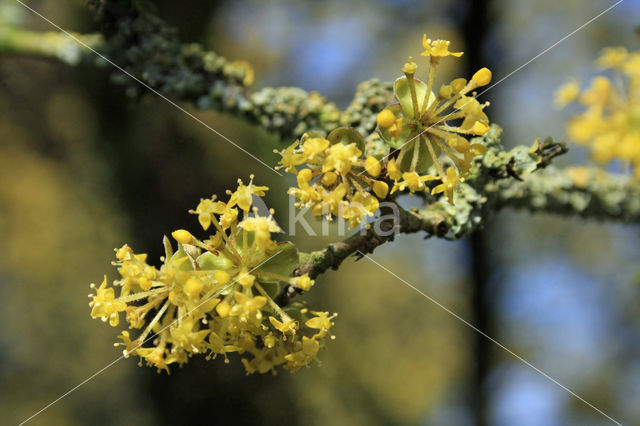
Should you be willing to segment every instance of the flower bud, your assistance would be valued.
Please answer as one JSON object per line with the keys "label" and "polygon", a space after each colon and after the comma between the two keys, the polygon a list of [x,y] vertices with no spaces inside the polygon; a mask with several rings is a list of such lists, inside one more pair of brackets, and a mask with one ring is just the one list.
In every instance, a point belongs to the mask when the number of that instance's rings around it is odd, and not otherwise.
{"label": "flower bud", "polygon": [[479,70],[473,75],[472,80],[477,86],[484,86],[490,83],[490,82],[492,78],[492,74],[491,72],[488,68],[484,67]]}
{"label": "flower bud", "polygon": [[445,99],[450,97],[453,93],[453,89],[451,85],[442,85],[439,91],[439,97]]}
{"label": "flower bud", "polygon": [[452,88],[454,93],[458,93],[463,90],[467,83],[466,79],[462,78],[458,78],[454,80],[450,84]]}
{"label": "flower bud", "polygon": [[390,178],[394,180],[398,180],[402,178],[402,174],[396,162],[395,158],[394,158],[389,161],[389,162],[387,166],[387,173]]}
{"label": "flower bud", "polygon": [[244,287],[250,287],[254,284],[255,278],[256,277],[252,275],[248,273],[244,274],[239,278],[236,280]]}
{"label": "flower bud", "polygon": [[337,182],[337,174],[333,172],[325,172],[321,180],[322,184],[326,186],[330,186]]}
{"label": "flower bud", "polygon": [[307,169],[300,170],[297,177],[298,183],[301,186],[308,183],[312,178],[312,173],[311,169],[305,168]]}
{"label": "flower bud", "polygon": [[195,297],[199,295],[203,288],[203,283],[198,280],[194,278],[189,278],[185,284],[184,289],[184,291],[188,294],[193,297]]}
{"label": "flower bud", "polygon": [[389,127],[395,123],[396,117],[393,112],[388,109],[383,109],[377,116],[377,123],[382,127]]}
{"label": "flower bud", "polygon": [[173,232],[172,233],[173,238],[178,242],[182,244],[190,244],[193,242],[194,238],[192,234],[190,232],[183,229],[180,229]]}
{"label": "flower bud", "polygon": [[218,284],[223,285],[227,284],[230,282],[231,278],[229,274],[225,271],[221,270],[217,270],[214,274],[214,277],[218,283]]}
{"label": "flower bud", "polygon": [[375,181],[373,184],[373,190],[377,197],[381,199],[385,199],[388,194],[389,190],[388,184],[382,181]]}
{"label": "flower bud", "polygon": [[368,156],[365,162],[365,168],[368,174],[373,177],[377,177],[381,173],[382,167],[380,163],[375,157],[371,156]]}
{"label": "flower bud", "polygon": [[231,308],[228,302],[226,301],[222,301],[218,305],[217,304],[215,309],[218,314],[221,318],[224,318],[228,316]]}

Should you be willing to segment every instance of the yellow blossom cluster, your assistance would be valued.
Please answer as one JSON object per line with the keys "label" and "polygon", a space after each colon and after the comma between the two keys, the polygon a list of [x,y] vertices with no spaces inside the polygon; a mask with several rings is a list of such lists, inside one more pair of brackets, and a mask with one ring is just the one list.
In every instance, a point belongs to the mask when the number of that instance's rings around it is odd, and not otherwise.
{"label": "yellow blossom cluster", "polygon": [[[117,265],[120,278],[110,286],[106,277],[100,286],[90,285],[96,292],[90,295],[91,316],[108,322],[115,328],[123,315],[129,327],[119,335],[125,356],[138,356],[149,365],[168,372],[170,363],[184,364],[194,354],[204,354],[208,357],[224,356],[226,362],[228,353],[237,352],[248,373],[274,371],[277,366],[293,371],[313,361],[330,330],[334,316],[326,312],[308,311],[300,303],[282,308],[274,300],[283,283],[308,291],[314,283],[308,275],[291,277],[298,262],[298,252],[291,242],[278,243],[272,239],[272,233],[281,232],[272,216],[259,216],[256,209],[252,209],[254,196],[263,196],[268,187],[253,185],[253,178],[247,186],[241,181],[226,203],[214,197],[202,200],[191,213],[196,214],[205,231],[213,227],[213,234],[201,241],[184,229],[171,233],[178,244],[176,252],[168,238],[164,239],[165,255],[159,268],[149,265],[145,254],[136,254],[127,244],[116,250]],[[134,339],[131,334],[134,329],[141,330]]]}
{"label": "yellow blossom cluster", "polygon": [[[280,167],[284,167],[287,171],[296,175],[298,186],[290,189],[289,193],[295,196],[297,200],[296,206],[300,208],[309,208],[314,215],[319,217],[324,216],[330,220],[334,217],[344,218],[351,228],[358,226],[367,216],[372,217],[379,209],[379,200],[385,199],[389,191],[389,185],[383,180],[376,179],[381,175],[382,163],[372,156],[364,157],[364,147],[358,143],[358,136],[352,129],[337,129],[337,131],[352,137],[332,142],[335,131],[326,138],[306,134],[301,139],[282,151],[278,152],[281,156]],[[366,168],[367,174],[363,173]]]}
{"label": "yellow blossom cluster", "polygon": [[[484,135],[489,129],[489,119],[483,110],[489,103],[481,104],[476,98],[477,94],[474,89],[490,84],[492,76],[490,69],[483,68],[476,72],[471,79],[457,78],[435,90],[435,71],[441,58],[448,56],[460,57],[463,53],[449,51],[450,41],[428,39],[425,34],[423,41],[425,51],[421,54],[430,58],[427,83],[414,77],[418,67],[411,57],[403,68],[404,76],[395,81],[394,88],[396,101],[381,111],[376,118],[381,137],[393,148],[386,167],[388,177],[395,182],[391,192],[408,189],[411,193],[426,190],[425,182],[438,179],[442,182],[431,190],[433,194],[444,193],[448,201],[453,204],[455,187],[464,180],[475,157],[486,152],[486,146],[471,141],[467,138]],[[443,152],[453,164],[447,169],[440,159]],[[432,175],[432,166],[436,173]]]}
{"label": "yellow blossom cluster", "polygon": [[596,76],[587,88],[581,92],[579,82],[572,80],[560,87],[556,93],[555,103],[560,107],[576,101],[585,108],[582,112],[573,117],[567,124],[567,130],[569,137],[578,143],[589,147],[595,161],[606,165],[617,158],[633,167],[636,178],[640,178],[640,51],[629,52],[623,47],[612,47],[604,49],[596,64],[602,68],[611,70],[613,79],[603,76]]}

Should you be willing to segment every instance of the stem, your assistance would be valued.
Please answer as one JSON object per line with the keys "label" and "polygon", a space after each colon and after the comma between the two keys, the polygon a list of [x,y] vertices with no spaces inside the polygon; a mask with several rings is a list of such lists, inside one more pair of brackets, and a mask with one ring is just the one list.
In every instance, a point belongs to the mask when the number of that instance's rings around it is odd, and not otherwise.
{"label": "stem", "polygon": [[[463,91],[461,91],[453,96],[448,100],[439,106],[435,112],[435,116],[439,114],[453,104],[464,95]],[[460,110],[456,109],[452,112],[456,112]]]}
{"label": "stem", "polygon": [[458,169],[460,169],[461,165],[461,163],[463,160],[459,158],[457,153],[455,152],[446,144],[440,139],[435,139],[435,141],[441,149],[443,149],[455,164]]}
{"label": "stem", "polygon": [[435,76],[435,68],[437,64],[432,62],[431,62],[429,70],[427,89],[421,110],[421,116],[426,110],[427,106],[429,102],[431,92]]}
{"label": "stem", "polygon": [[446,121],[455,119],[459,118],[463,118],[466,114],[462,111],[457,111],[455,110],[450,113],[446,115],[440,117],[439,116],[437,121],[441,123],[446,123]]}
{"label": "stem", "polygon": [[152,329],[160,319],[167,309],[169,305],[169,301],[167,300],[162,307],[157,313],[150,323],[148,325],[143,332],[136,340],[140,340],[141,344],[144,342],[147,336]]}
{"label": "stem", "polygon": [[252,273],[258,277],[261,277],[259,276],[270,278],[277,279],[284,282],[288,282],[290,279],[290,277],[275,273],[263,271],[254,271],[254,273]]}
{"label": "stem", "polygon": [[163,286],[164,287],[153,290],[150,290],[145,292],[137,293],[116,299],[122,302],[128,302],[137,300],[145,298],[149,296],[158,294],[164,292],[168,292],[171,290]]}
{"label": "stem", "polygon": [[419,138],[414,141],[413,145],[414,149],[411,163],[410,170],[411,172],[415,171],[415,170],[419,156],[420,148],[420,138]]}
{"label": "stem", "polygon": [[462,129],[461,127],[455,126],[442,125],[438,125],[438,126],[433,127],[429,130],[436,128],[447,132],[453,133],[468,134],[472,134],[470,129]]}
{"label": "stem", "polygon": [[254,286],[262,296],[266,298],[268,303],[273,310],[278,314],[283,321],[291,320],[290,316],[284,312],[280,306],[274,301],[262,287],[257,281]]}
{"label": "stem", "polygon": [[433,147],[431,144],[431,139],[427,136],[428,137],[423,137],[433,161],[434,165],[435,165],[439,175],[442,180],[444,180],[446,175],[445,174],[441,164],[440,163]]}
{"label": "stem", "polygon": [[414,113],[414,118],[417,119],[419,118],[419,110],[414,78],[413,74],[404,73],[407,79],[407,82],[409,87],[412,100],[413,111]]}
{"label": "stem", "polygon": [[396,159],[396,163],[399,168],[406,152],[407,152],[408,148],[404,147],[402,148],[401,148],[397,158]]}

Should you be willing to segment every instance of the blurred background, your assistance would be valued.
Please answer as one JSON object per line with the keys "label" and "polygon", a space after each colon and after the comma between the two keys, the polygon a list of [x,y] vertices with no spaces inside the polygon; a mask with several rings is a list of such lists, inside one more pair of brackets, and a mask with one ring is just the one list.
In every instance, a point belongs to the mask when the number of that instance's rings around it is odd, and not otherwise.
{"label": "blurred background", "polygon": [[[0,278],[0,413],[5,424],[17,424],[118,357],[122,351],[112,345],[119,331],[89,317],[89,283],[115,277],[112,250],[125,242],[159,262],[162,236],[177,228],[197,229],[196,217],[186,214],[204,196],[222,192],[253,172],[257,182],[272,187],[268,200],[286,224],[286,187],[292,182],[279,178],[158,97],[151,95],[133,103],[119,87],[109,84],[110,68],[72,67],[42,59],[0,56]],[[160,425],[214,423],[290,425],[603,425],[612,423],[370,262],[364,260],[323,275],[306,298],[315,309],[339,312],[334,332],[337,337],[321,354],[322,365],[290,374],[245,376],[241,363],[196,359],[168,375],[138,367],[135,359],[121,360],[32,420],[31,424],[54,425]],[[377,250],[373,257],[622,423],[640,425],[639,227],[506,211],[495,215],[484,232],[457,243],[406,235]],[[466,51],[462,61],[444,60],[438,76],[446,81],[488,65],[499,80],[613,4],[613,0],[528,0],[458,1],[369,0],[308,2],[290,0],[188,1],[157,0],[160,16],[179,29],[183,41],[198,42],[231,59],[247,59],[256,68],[256,86],[297,86],[322,93],[344,109],[360,81],[376,77],[386,81],[396,78],[408,56],[420,57],[422,34],[451,40],[453,49]],[[552,105],[554,89],[572,76],[586,80],[596,73],[592,63],[603,46],[618,45],[639,49],[640,1],[627,0],[483,95],[491,120],[503,126],[505,145],[530,144],[537,136],[565,137],[564,124],[572,110],[557,111]],[[270,164],[278,160],[271,150],[282,145],[274,136],[222,114],[197,112],[199,117]],[[66,29],[82,32],[96,31],[81,1],[33,1],[29,4]],[[46,31],[53,29],[12,0],[0,0],[0,26],[11,24]],[[589,163],[585,148],[575,146],[559,164]],[[298,237],[294,241],[305,250],[322,248],[330,239]]]}

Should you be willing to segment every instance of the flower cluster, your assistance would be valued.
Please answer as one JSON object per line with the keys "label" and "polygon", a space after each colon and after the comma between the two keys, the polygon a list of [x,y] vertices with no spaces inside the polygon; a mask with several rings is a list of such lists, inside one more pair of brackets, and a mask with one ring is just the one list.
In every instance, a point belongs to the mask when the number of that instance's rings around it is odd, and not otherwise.
{"label": "flower cluster", "polygon": [[385,199],[389,191],[389,185],[383,180],[377,180],[382,170],[382,163],[372,156],[364,157],[364,143],[361,136],[353,129],[340,128],[333,131],[327,139],[313,135],[307,135],[279,153],[282,157],[279,165],[297,176],[298,187],[290,188],[289,193],[297,198],[296,206],[309,208],[315,216],[324,216],[330,220],[335,216],[345,218],[351,228],[358,226],[368,216],[372,216],[378,211],[379,199]]}
{"label": "flower cluster", "polygon": [[[426,190],[425,182],[438,179],[442,182],[431,190],[433,194],[444,193],[449,202],[453,204],[455,186],[464,180],[475,157],[487,151],[484,145],[469,141],[469,137],[484,135],[489,129],[489,119],[483,110],[488,103],[482,104],[477,101],[474,89],[490,84],[492,75],[489,69],[483,68],[476,72],[469,81],[463,78],[457,78],[435,91],[435,71],[441,58],[448,56],[460,57],[463,53],[449,51],[449,41],[428,39],[425,34],[423,39],[424,55],[430,58],[427,84],[414,77],[418,67],[411,57],[403,68],[404,76],[395,81],[394,88],[396,101],[380,112],[377,117],[380,134],[393,149],[387,167],[387,175],[395,182],[392,192],[407,189],[411,192]],[[447,170],[439,158],[443,152],[453,164]],[[435,175],[430,172],[435,168]]]}
{"label": "flower cluster", "polygon": [[561,108],[574,101],[580,104],[586,109],[568,121],[567,130],[569,137],[578,143],[590,147],[593,159],[602,164],[607,164],[617,158],[634,167],[635,177],[640,179],[640,52],[629,52],[623,47],[605,48],[596,64],[605,69],[611,69],[616,78],[615,82],[604,76],[595,77],[588,88],[581,92],[579,83],[573,80],[560,87],[556,94],[556,104]]}
{"label": "flower cluster", "polygon": [[117,326],[123,313],[130,330],[141,329],[136,338],[132,338],[129,330],[124,330],[119,337],[126,356],[137,355],[149,365],[168,372],[168,366],[173,363],[184,364],[194,354],[205,354],[210,357],[238,352],[248,373],[273,371],[278,365],[292,371],[310,363],[316,356],[330,330],[334,316],[326,312],[309,311],[299,303],[282,308],[273,300],[283,283],[308,291],[314,283],[307,275],[291,277],[298,262],[298,253],[293,243],[276,243],[270,234],[281,231],[271,216],[259,216],[255,207],[252,214],[253,196],[263,196],[268,187],[253,185],[253,178],[247,186],[241,181],[226,203],[215,198],[203,199],[192,213],[197,215],[203,230],[214,229],[208,239],[199,240],[186,230],[177,230],[171,234],[179,245],[175,253],[168,238],[164,238],[165,254],[160,268],[148,265],[144,254],[135,254],[127,244],[116,250],[118,272],[122,277],[109,286],[106,278],[90,297],[91,316]]}

